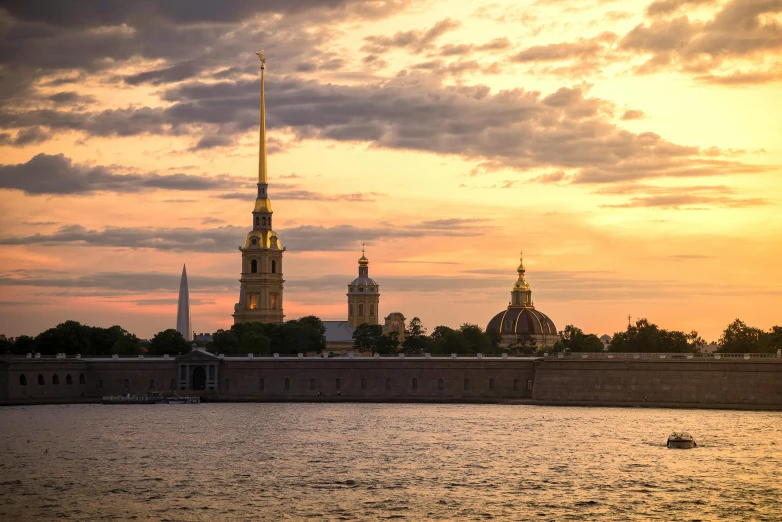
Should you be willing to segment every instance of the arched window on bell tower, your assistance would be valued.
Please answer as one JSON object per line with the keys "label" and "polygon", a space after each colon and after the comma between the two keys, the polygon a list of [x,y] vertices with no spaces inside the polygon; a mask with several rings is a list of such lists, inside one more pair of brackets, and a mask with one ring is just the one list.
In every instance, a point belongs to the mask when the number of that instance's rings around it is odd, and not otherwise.
{"label": "arched window on bell tower", "polygon": [[255,225],[258,226],[259,224],[259,218],[257,215],[255,218]]}
{"label": "arched window on bell tower", "polygon": [[258,269],[258,264],[257,260],[253,259],[251,262],[251,273],[257,273]]}
{"label": "arched window on bell tower", "polygon": [[359,317],[363,317],[364,315],[364,305],[363,303],[359,303],[358,308],[358,315]]}
{"label": "arched window on bell tower", "polygon": [[272,260],[271,263],[271,273],[276,273],[277,265],[276,260]]}
{"label": "arched window on bell tower", "polygon": [[266,217],[262,217],[262,225],[266,225]]}

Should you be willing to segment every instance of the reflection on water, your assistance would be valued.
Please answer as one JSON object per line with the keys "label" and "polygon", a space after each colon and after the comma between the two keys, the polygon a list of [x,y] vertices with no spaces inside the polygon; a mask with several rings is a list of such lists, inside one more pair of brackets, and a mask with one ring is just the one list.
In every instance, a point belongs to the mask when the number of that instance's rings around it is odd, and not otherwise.
{"label": "reflection on water", "polygon": [[[56,519],[83,520],[134,519],[177,520],[286,519],[366,520],[372,519],[655,520],[780,520],[782,421],[781,413],[646,409],[626,409],[483,405],[297,404],[110,405],[78,405],[12,407],[0,409],[0,520]],[[692,450],[668,450],[665,445],[669,432],[683,428],[694,435],[699,447]]]}

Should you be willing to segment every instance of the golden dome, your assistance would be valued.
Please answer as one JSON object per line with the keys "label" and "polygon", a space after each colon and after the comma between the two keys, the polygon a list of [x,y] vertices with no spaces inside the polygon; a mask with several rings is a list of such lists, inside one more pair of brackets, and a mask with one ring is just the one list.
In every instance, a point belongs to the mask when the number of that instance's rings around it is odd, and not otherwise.
{"label": "golden dome", "polygon": [[362,254],[362,256],[358,261],[360,265],[368,265],[369,261],[365,256],[365,255]]}
{"label": "golden dome", "polygon": [[272,209],[270,199],[267,197],[258,197],[255,203],[255,207],[253,212],[267,212],[271,213]]}
{"label": "golden dome", "polygon": [[252,230],[247,235],[244,246],[245,249],[252,248],[259,248],[282,249],[282,246],[276,233],[270,230]]}

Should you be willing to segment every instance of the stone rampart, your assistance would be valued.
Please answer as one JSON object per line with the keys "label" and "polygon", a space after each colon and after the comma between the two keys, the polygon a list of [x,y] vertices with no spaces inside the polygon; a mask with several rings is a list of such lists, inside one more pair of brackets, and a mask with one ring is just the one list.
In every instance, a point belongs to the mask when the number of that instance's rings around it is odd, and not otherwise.
{"label": "stone rampart", "polygon": [[[97,401],[106,395],[145,394],[153,390],[165,395],[172,393],[201,395],[206,401],[327,401],[331,400],[393,402],[518,402],[538,404],[619,405],[751,408],[782,409],[782,359],[623,359],[459,357],[358,357],[354,358],[260,357],[220,357],[194,352],[179,358],[44,358],[40,359],[6,358],[0,362],[0,404],[29,404]],[[191,389],[197,381],[193,373],[202,365],[216,365],[215,389]]]}
{"label": "stone rampart", "polygon": [[674,405],[678,404],[729,407],[755,406],[782,408],[782,359],[726,359],[720,360],[695,358],[690,360],[675,360],[633,359],[627,360],[587,359],[583,360],[555,359],[539,360],[536,364],[533,398],[540,403],[576,403],[609,404],[635,403]]}

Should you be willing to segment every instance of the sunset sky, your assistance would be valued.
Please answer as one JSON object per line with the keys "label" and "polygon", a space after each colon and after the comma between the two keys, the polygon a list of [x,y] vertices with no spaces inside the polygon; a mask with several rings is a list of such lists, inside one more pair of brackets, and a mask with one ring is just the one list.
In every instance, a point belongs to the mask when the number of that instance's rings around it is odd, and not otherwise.
{"label": "sunset sky", "polygon": [[176,300],[182,264],[187,263],[194,330],[205,333],[230,326],[239,291],[240,245],[250,227],[257,175],[259,63],[254,51],[265,49],[270,194],[285,255],[285,318],[314,314],[324,319],[346,319],[346,284],[356,276],[362,240],[381,291],[380,312],[419,316],[427,328],[486,322],[507,305],[522,249],[535,305],[561,328],[570,323],[597,335],[624,330],[629,314],[669,329],[694,330],[711,342],[736,317],[763,329],[781,323],[782,282],[782,0],[658,0],[653,2],[542,0],[536,2],[292,0],[192,1],[28,1],[4,2],[0,20],[0,333],[34,335],[69,318],[98,327],[118,324],[143,338],[176,325]]}

